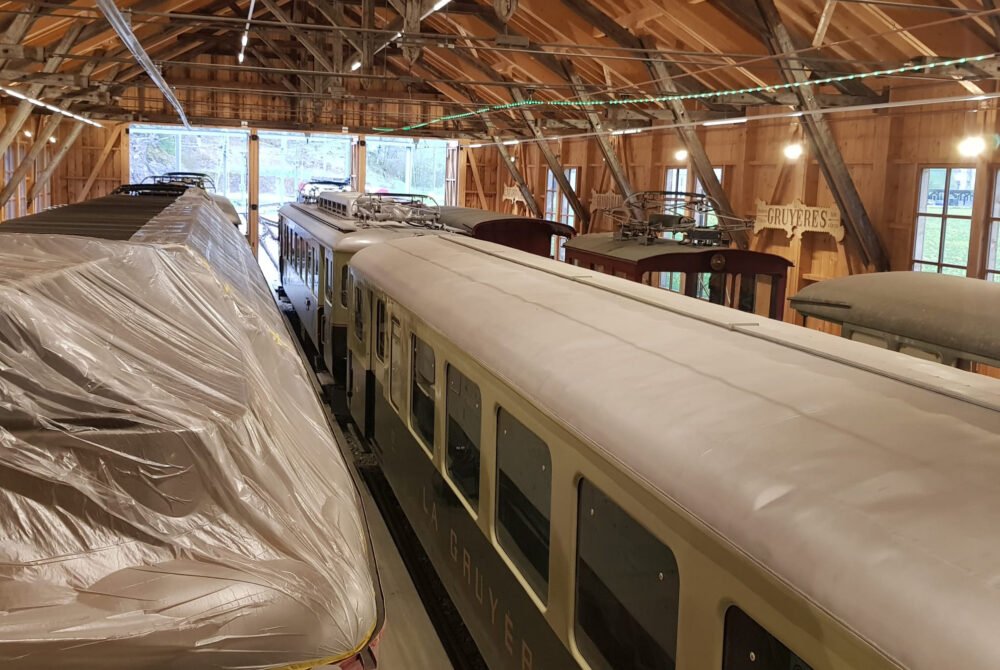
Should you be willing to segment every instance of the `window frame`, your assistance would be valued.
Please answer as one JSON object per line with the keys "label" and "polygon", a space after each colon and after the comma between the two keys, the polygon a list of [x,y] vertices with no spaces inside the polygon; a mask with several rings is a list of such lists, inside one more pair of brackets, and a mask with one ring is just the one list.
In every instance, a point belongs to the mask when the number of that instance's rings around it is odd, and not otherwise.
{"label": "window frame", "polygon": [[[481,385],[451,361],[446,360],[444,365],[446,390],[445,399],[445,409],[444,454],[443,463],[445,476],[454,488],[459,498],[466,505],[474,519],[478,516],[483,480],[482,468],[483,462],[484,425],[483,421],[484,407]],[[463,432],[467,438],[473,439],[476,452],[475,499],[471,500],[459,480],[455,477],[450,460],[452,449],[452,411],[451,374],[454,370],[460,378],[460,382],[471,384],[478,395],[478,415],[477,419],[478,427],[477,435],[473,436]]]}
{"label": "window frame", "polygon": [[1000,169],[994,169],[992,204],[987,222],[986,257],[983,277],[988,281],[1000,282]]}
{"label": "window frame", "polygon": [[[551,565],[552,557],[552,500],[553,496],[552,471],[552,450],[549,443],[534,431],[512,411],[497,402],[492,406],[494,423],[493,429],[494,465],[493,471],[494,483],[492,521],[497,548],[515,574],[519,576],[526,586],[526,591],[543,609],[547,608],[550,598],[552,575]],[[547,472],[548,484],[548,498],[545,575],[538,573],[545,590],[539,591],[534,578],[525,568],[531,567],[531,560],[500,518],[502,509],[501,462],[502,443],[500,433],[502,424],[501,413],[505,414],[522,428],[532,435],[544,447],[548,465],[542,468]],[[504,540],[504,533],[510,538],[509,542]],[[526,561],[528,565],[524,565],[521,561]]]}
{"label": "window frame", "polygon": [[[975,181],[979,172],[975,165],[962,164],[964,165],[926,165],[920,166],[917,179],[916,202],[914,212],[914,220],[910,266],[911,271],[929,272],[922,267],[933,268],[936,274],[954,274],[943,272],[944,267],[960,271],[968,277],[970,269],[969,259],[974,231],[973,213],[975,204]],[[965,265],[960,266],[944,261],[945,247],[949,219],[957,219],[968,221],[970,230],[969,241],[966,251]],[[973,177],[973,198],[968,215],[950,214],[948,201],[952,188],[952,175],[955,170],[971,170]],[[921,202],[925,175],[933,170],[945,170],[944,189],[940,214],[923,210]],[[935,219],[940,221],[940,232],[938,238],[937,261],[918,260],[917,245],[919,240],[922,255],[925,238],[922,233],[924,225],[921,219]]]}
{"label": "window frame", "polygon": [[378,360],[384,363],[386,354],[387,326],[387,306],[384,298],[380,297],[376,299],[375,318],[375,353]]}
{"label": "window frame", "polygon": [[[581,603],[592,605],[598,601],[585,599],[581,580],[584,564],[595,579],[590,585],[590,596],[610,595],[599,610],[606,614],[613,613],[615,604],[620,605],[617,609],[631,615],[633,624],[638,624],[646,637],[632,635],[633,640],[625,639],[636,629],[634,625],[618,632],[623,635],[610,637],[612,642],[623,641],[628,647],[638,639],[650,641],[655,647],[646,646],[646,650],[659,648],[676,664],[678,639],[680,634],[680,568],[677,556],[672,547],[641,522],[604,487],[591,477],[582,474],[576,480],[576,518],[573,563],[572,637],[576,651],[589,668],[600,668],[621,659],[606,657],[598,641],[581,623]],[[628,607],[607,579],[609,563],[614,563],[613,569],[625,567],[648,567],[650,563],[640,566],[641,561],[614,560],[600,565],[596,562],[592,565],[585,561],[581,548],[599,544],[598,530],[614,534],[609,545],[633,557],[639,556],[643,548],[650,549],[654,544],[664,562],[659,565],[659,583],[667,588],[673,587],[669,595],[675,629],[669,632],[673,646],[667,649],[653,632],[662,632],[665,614],[662,602],[656,602],[651,611],[654,617],[642,620],[635,615],[637,607]],[[601,517],[594,514],[599,510],[618,523],[600,522]],[[640,540],[631,547],[624,546],[622,540]],[[600,558],[599,553],[590,548],[587,556]],[[587,515],[584,510],[588,503],[594,505]],[[584,523],[590,519],[595,519],[587,529]],[[673,579],[665,573],[673,569]],[[633,587],[632,605],[636,605]],[[599,502],[606,505],[603,509],[599,507]]]}
{"label": "window frame", "polygon": [[[410,332],[409,392],[408,422],[412,432],[427,455],[433,458],[435,444],[438,434],[436,425],[438,409],[437,396],[438,384],[437,365],[438,361],[437,352],[434,347],[414,332]],[[431,381],[431,392],[428,396],[432,404],[429,440],[420,427],[415,412],[415,396],[419,388],[417,382],[417,357],[416,346],[417,342],[429,349],[433,357],[432,369],[435,377]]]}

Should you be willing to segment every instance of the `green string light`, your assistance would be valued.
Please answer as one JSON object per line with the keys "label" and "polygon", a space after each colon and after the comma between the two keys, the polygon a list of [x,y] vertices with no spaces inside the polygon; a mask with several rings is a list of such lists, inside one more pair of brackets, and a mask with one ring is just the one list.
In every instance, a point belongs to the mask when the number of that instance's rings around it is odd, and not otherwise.
{"label": "green string light", "polygon": [[897,68],[861,73],[833,76],[806,82],[797,82],[752,88],[735,89],[689,94],[652,96],[643,98],[616,99],[608,101],[548,101],[531,98],[526,100],[483,107],[473,111],[457,114],[443,116],[424,122],[396,128],[373,128],[373,132],[388,133],[413,130],[448,121],[483,115],[523,106],[555,107],[560,106],[587,107],[620,105],[627,104],[650,104],[674,101],[693,100],[724,97],[764,92],[768,93],[806,86],[815,86],[852,80],[891,75],[931,68],[980,62],[994,58],[999,54],[994,53],[975,56],[903,66]]}

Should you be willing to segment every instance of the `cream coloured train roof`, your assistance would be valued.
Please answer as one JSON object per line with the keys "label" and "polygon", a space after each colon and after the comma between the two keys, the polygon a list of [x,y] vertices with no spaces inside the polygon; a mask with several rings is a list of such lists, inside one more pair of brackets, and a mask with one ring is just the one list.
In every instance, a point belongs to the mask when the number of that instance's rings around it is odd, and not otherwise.
{"label": "cream coloured train roof", "polygon": [[352,265],[547,412],[659,495],[670,499],[903,666],[915,669],[1000,667],[1000,590],[1000,385],[995,380],[577,268],[475,240],[427,237],[388,242],[359,252]]}

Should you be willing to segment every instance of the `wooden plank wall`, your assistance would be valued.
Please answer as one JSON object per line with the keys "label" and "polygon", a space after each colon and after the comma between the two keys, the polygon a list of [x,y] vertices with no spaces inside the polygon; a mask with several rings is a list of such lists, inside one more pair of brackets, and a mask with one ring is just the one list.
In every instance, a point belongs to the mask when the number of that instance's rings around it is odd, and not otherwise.
{"label": "wooden plank wall", "polygon": [[[959,103],[829,115],[830,125],[870,217],[891,259],[892,269],[910,270],[919,170],[932,166],[976,166],[977,160],[959,156],[956,144],[969,133],[997,133],[994,114],[989,124],[977,123],[976,103]],[[761,120],[737,126],[699,127],[698,131],[714,166],[724,167],[723,185],[738,215],[753,216],[756,199],[777,205],[800,200],[806,205],[833,206],[834,201],[795,119]],[[752,249],[781,255],[795,263],[789,278],[789,296],[810,282],[869,270],[860,263],[851,246],[839,244],[828,234],[805,233],[801,242],[788,239],[783,231],[766,231],[752,238]],[[667,168],[690,166],[676,160],[673,154],[683,147],[674,130],[667,130],[612,137],[634,190],[662,190]],[[564,167],[580,167],[577,192],[586,207],[593,192],[614,191],[614,184],[593,139],[579,138],[550,143]],[[496,178],[496,187],[484,188],[499,211],[514,211],[510,202],[501,202],[503,189],[514,182],[499,164],[499,154],[492,146],[470,149],[484,183]],[[523,144],[509,147],[539,205],[543,207],[547,166],[536,145]],[[802,141],[807,151],[795,162],[785,160],[782,148],[791,141]],[[919,99],[958,95],[955,86],[936,89],[920,88]],[[466,205],[478,201],[471,172],[471,161],[466,160]],[[592,231],[608,229],[599,216],[592,224]],[[802,320],[792,309],[785,309],[787,321]],[[761,108],[750,114],[766,114],[785,109]],[[980,162],[993,174],[994,157]],[[906,100],[906,91],[893,93],[892,100]]]}
{"label": "wooden plank wall", "polygon": [[[95,165],[110,140],[110,149],[101,169],[96,172],[88,197],[104,196],[127,179],[127,150],[123,167],[121,143],[123,136],[121,124],[109,123],[103,128],[85,127],[68,153],[52,174],[47,185],[31,204],[26,201],[26,197],[59,148],[61,140],[69,136],[75,121],[65,119],[54,134],[56,142],[48,142],[28,173],[23,183],[5,207],[0,208],[0,221],[36,212],[51,206],[80,201],[83,188],[94,171]],[[30,139],[22,131],[2,158],[4,181],[31,147],[39,125],[48,117],[34,114],[23,128],[33,133]],[[2,109],[3,114],[9,114],[13,109]]]}

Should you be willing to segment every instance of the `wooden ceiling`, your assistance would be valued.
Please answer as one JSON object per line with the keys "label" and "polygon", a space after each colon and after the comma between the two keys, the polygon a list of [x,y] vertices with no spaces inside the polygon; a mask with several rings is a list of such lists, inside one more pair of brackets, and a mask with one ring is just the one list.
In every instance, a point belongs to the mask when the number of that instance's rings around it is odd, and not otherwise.
{"label": "wooden ceiling", "polygon": [[[674,91],[696,93],[773,85],[792,80],[791,70],[805,71],[810,78],[872,71],[914,62],[999,52],[1000,0],[789,0],[520,0],[508,23],[500,19],[490,0],[454,0],[434,12],[434,0],[256,0],[244,63],[236,62],[251,0],[123,0],[116,4],[129,15],[134,33],[196,122],[349,129],[362,132],[373,127],[399,128],[435,121],[410,133],[462,137],[529,136],[536,132],[561,133],[602,125],[604,129],[647,125],[672,114],[664,105],[647,103],[598,108],[595,116],[571,106],[513,109],[439,122],[436,118],[532,97],[545,101],[638,98]],[[168,121],[173,114],[154,85],[91,2],[0,0],[0,82],[93,118]],[[843,82],[818,89],[821,106],[863,104],[886,99],[886,88],[940,86],[944,81],[959,94],[991,89],[996,70],[993,59],[975,66]],[[707,99],[685,104],[693,119],[739,114],[749,105],[797,104],[792,90]],[[760,7],[773,4],[796,52],[793,62],[773,38]]]}

